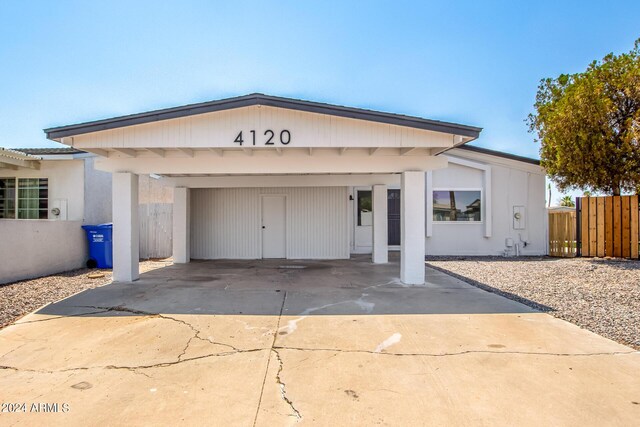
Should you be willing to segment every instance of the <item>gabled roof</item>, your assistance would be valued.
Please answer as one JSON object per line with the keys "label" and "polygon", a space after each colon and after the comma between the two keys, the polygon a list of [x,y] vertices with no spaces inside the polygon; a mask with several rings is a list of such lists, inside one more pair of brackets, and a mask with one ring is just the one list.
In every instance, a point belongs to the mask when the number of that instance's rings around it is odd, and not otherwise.
{"label": "gabled roof", "polygon": [[355,119],[396,125],[452,134],[474,138],[478,137],[482,128],[403,115],[302,100],[271,96],[257,93],[248,95],[158,110],[78,124],[43,129],[48,139],[56,140],[65,137],[171,119],[256,105],[268,106]]}

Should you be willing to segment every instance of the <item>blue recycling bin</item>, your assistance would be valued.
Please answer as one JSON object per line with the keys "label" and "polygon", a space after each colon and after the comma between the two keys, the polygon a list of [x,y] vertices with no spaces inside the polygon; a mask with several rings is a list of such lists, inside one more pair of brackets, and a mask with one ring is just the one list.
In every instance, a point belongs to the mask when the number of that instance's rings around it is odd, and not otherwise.
{"label": "blue recycling bin", "polygon": [[89,247],[89,259],[87,262],[87,267],[95,267],[103,269],[109,269],[113,268],[112,226],[112,223],[104,223],[106,224],[92,225],[83,225],[82,228],[86,231]]}

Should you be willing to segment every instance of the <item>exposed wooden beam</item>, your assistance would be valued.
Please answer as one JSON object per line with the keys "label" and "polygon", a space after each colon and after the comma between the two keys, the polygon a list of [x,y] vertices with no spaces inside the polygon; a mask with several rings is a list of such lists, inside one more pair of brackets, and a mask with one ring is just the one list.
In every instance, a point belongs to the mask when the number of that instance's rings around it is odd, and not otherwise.
{"label": "exposed wooden beam", "polygon": [[118,148],[112,147],[112,151],[113,150],[128,157],[132,157],[133,158],[137,156],[137,154],[135,150],[134,149],[126,148]]}
{"label": "exposed wooden beam", "polygon": [[194,153],[193,149],[189,148],[181,147],[177,147],[177,150],[190,157],[194,157]]}
{"label": "exposed wooden beam", "polygon": [[74,138],[72,137],[63,137],[60,142],[63,144],[71,146],[73,146]]}
{"label": "exposed wooden beam", "polygon": [[88,152],[104,157],[109,157],[109,151],[107,150],[95,148],[84,148],[81,150]]}
{"label": "exposed wooden beam", "polygon": [[369,155],[373,155],[378,152],[381,148],[382,147],[377,147],[373,148],[370,148],[369,151]]}
{"label": "exposed wooden beam", "polygon": [[217,148],[209,147],[209,151],[221,157],[223,156],[223,150],[221,148]]}
{"label": "exposed wooden beam", "polygon": [[2,162],[0,162],[0,169],[18,170],[18,166],[15,165]]}
{"label": "exposed wooden beam", "polygon": [[160,148],[146,148],[146,150],[159,157],[165,157],[165,150]]}
{"label": "exposed wooden beam", "polygon": [[405,155],[409,154],[415,151],[419,147],[412,147],[410,148],[404,148],[400,149],[400,155],[404,156]]}
{"label": "exposed wooden beam", "polygon": [[0,160],[0,164],[2,167],[14,170],[21,168],[36,169],[37,171],[40,167],[39,160],[27,160],[2,157]]}

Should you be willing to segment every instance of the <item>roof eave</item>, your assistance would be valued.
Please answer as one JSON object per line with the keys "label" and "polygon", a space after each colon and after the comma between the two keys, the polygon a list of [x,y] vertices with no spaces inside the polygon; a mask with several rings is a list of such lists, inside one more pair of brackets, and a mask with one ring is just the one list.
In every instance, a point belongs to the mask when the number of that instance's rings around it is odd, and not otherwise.
{"label": "roof eave", "polygon": [[475,139],[479,136],[482,128],[388,113],[307,101],[276,97],[259,94],[253,94],[244,96],[147,112],[78,124],[44,129],[48,139],[58,141],[62,138],[72,136],[124,127],[189,116],[256,105],[261,105],[336,116],[347,118],[390,124],[458,135]]}
{"label": "roof eave", "polygon": [[499,151],[495,150],[487,149],[480,147],[464,145],[459,145],[446,150],[444,151],[448,151],[455,148],[459,148],[468,151],[486,155],[498,157],[511,160],[529,164],[537,166],[541,166],[540,160]]}

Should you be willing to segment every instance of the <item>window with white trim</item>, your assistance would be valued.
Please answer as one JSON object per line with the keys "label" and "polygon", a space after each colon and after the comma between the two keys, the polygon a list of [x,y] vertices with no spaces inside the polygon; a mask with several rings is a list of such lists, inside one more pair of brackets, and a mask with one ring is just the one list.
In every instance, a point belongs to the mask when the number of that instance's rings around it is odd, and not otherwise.
{"label": "window with white trim", "polygon": [[482,222],[482,192],[478,189],[467,190],[449,189],[438,189],[433,191],[433,222]]}
{"label": "window with white trim", "polygon": [[0,178],[0,219],[48,219],[48,178],[12,178]]}

